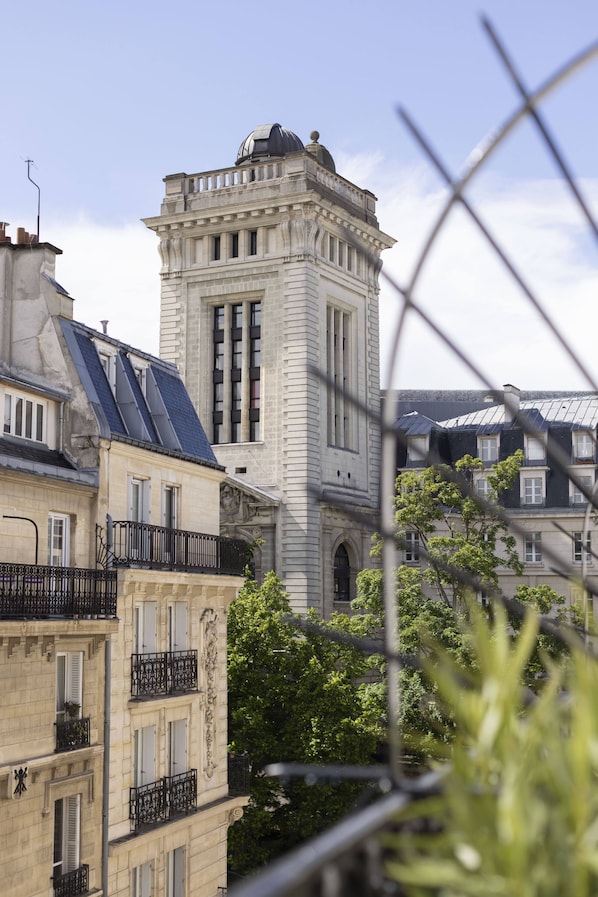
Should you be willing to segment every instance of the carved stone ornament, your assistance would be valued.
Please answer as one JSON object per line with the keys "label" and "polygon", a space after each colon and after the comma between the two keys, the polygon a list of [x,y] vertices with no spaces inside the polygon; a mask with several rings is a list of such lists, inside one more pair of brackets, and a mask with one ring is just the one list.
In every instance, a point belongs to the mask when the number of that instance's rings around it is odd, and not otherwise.
{"label": "carved stone ornament", "polygon": [[258,509],[257,502],[250,500],[248,496],[240,489],[226,483],[221,486],[220,500],[221,516],[221,522],[226,523],[246,523],[255,516]]}
{"label": "carved stone ornament", "polygon": [[26,781],[28,774],[28,767],[24,766],[14,770],[14,778],[16,782],[16,786],[13,793],[15,797],[19,797],[27,791]]}
{"label": "carved stone ornament", "polygon": [[206,680],[205,735],[206,749],[206,764],[205,769],[207,777],[211,777],[215,768],[214,753],[216,738],[216,719],[215,708],[217,691],[216,690],[216,675],[218,655],[218,619],[216,614],[212,609],[205,611],[202,617],[202,624],[204,639],[204,665]]}

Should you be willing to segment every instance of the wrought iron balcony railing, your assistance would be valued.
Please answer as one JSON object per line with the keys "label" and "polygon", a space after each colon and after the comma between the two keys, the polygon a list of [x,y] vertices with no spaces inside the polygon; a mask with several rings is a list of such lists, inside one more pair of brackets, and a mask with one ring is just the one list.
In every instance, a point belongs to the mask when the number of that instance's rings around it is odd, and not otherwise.
{"label": "wrought iron balcony railing", "polygon": [[132,829],[136,830],[143,826],[162,823],[176,816],[191,812],[197,805],[197,769],[192,769],[178,775],[164,777],[154,782],[139,786],[130,789],[130,818]]}
{"label": "wrought iron balcony railing", "polygon": [[112,541],[111,548],[116,566],[138,565],[153,568],[197,572],[242,575],[249,560],[249,545],[244,541],[207,534],[156,526],[130,521],[113,521],[112,526]]}
{"label": "wrought iron balcony railing", "polygon": [[131,697],[166,695],[196,690],[198,686],[198,663],[196,650],[137,654],[132,654],[131,669]]}
{"label": "wrought iron balcony railing", "polygon": [[55,722],[56,732],[56,752],[62,752],[76,749],[90,745],[90,717],[75,719],[68,719]]}
{"label": "wrought iron balcony railing", "polygon": [[85,864],[74,870],[55,877],[53,878],[54,897],[76,897],[87,893],[89,889],[89,865]]}
{"label": "wrought iron balcony railing", "polygon": [[112,570],[77,568],[7,563],[0,563],[0,618],[83,617],[93,617],[112,618],[116,616],[116,571]]}
{"label": "wrought iron balcony railing", "polygon": [[250,759],[248,754],[235,754],[229,753],[228,758],[228,786],[230,795],[248,795],[250,791]]}

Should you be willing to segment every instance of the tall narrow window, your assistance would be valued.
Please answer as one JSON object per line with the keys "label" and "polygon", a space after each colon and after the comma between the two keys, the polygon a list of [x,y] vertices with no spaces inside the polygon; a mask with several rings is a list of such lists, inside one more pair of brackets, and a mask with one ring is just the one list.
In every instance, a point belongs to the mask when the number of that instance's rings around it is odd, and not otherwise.
{"label": "tall narrow window", "polygon": [[65,567],[69,565],[70,520],[69,515],[50,513],[48,519],[48,565],[58,567]]}
{"label": "tall narrow window", "polygon": [[167,877],[166,886],[166,897],[185,897],[185,847],[179,847],[167,853],[166,860],[166,873]]}
{"label": "tall narrow window", "polygon": [[177,601],[169,605],[168,612],[168,638],[170,651],[186,651],[188,648],[188,607],[186,602],[181,602]]}
{"label": "tall narrow window", "polygon": [[238,258],[239,254],[239,236],[238,232],[230,233],[230,258]]}
{"label": "tall narrow window", "polygon": [[57,800],[54,805],[54,834],[53,857],[53,877],[56,889],[58,880],[63,876],[79,868],[80,860],[80,795],[76,794]]}
{"label": "tall narrow window", "polygon": [[132,885],[131,889],[132,897],[152,897],[152,868],[150,862],[146,862],[132,870]]}
{"label": "tall narrow window", "polygon": [[405,550],[404,555],[405,559],[405,563],[415,563],[419,562],[420,556],[420,545],[419,534],[415,532],[406,532],[404,535]]}
{"label": "tall narrow window", "polygon": [[593,461],[595,454],[595,445],[593,435],[590,431],[574,431],[573,436],[573,446],[574,460],[587,461]]}
{"label": "tall narrow window", "polygon": [[523,477],[523,484],[522,499],[524,505],[542,505],[544,500],[543,491],[543,477]]}
{"label": "tall narrow window", "polygon": [[261,324],[261,302],[232,302],[225,306],[219,306],[214,309],[214,361],[212,401],[213,442],[218,443],[225,441],[233,443],[259,440],[260,431]]}
{"label": "tall narrow window", "polygon": [[350,601],[350,583],[351,575],[349,554],[345,545],[341,543],[336,551],[334,561],[334,601]]}
{"label": "tall narrow window", "polygon": [[332,306],[327,307],[327,374],[334,387],[328,389],[328,444],[343,448],[352,448],[353,441],[352,433],[351,406],[346,396],[351,387],[352,357],[352,323],[350,314]]}
{"label": "tall narrow window", "polygon": [[257,231],[252,229],[249,233],[249,240],[248,255],[253,256],[257,255]]}
{"label": "tall narrow window", "polygon": [[212,237],[212,260],[220,260],[221,254],[221,237],[219,235]]}
{"label": "tall narrow window", "polygon": [[185,718],[169,722],[169,776],[175,776],[181,774],[187,771],[187,722]]}
{"label": "tall narrow window", "polygon": [[68,718],[81,718],[82,694],[83,657],[82,652],[61,652],[56,654],[56,720],[61,722]]}
{"label": "tall narrow window", "polygon": [[139,787],[143,785],[153,783],[156,779],[155,767],[156,757],[156,728],[153,724],[134,731],[134,786]]}
{"label": "tall narrow window", "polygon": [[482,437],[478,437],[478,456],[484,463],[495,463],[498,459],[498,436],[484,436]]}
{"label": "tall narrow window", "polygon": [[157,603],[154,601],[145,601],[139,603],[135,606],[134,629],[134,637],[135,653],[143,654],[148,653],[155,653],[157,648]]}

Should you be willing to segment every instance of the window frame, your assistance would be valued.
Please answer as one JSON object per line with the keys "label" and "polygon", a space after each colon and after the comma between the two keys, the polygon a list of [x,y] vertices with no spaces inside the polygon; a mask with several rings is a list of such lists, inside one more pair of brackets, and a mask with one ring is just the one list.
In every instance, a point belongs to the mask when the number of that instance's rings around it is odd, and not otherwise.
{"label": "window frame", "polygon": [[412,531],[406,531],[404,534],[404,541],[405,545],[404,550],[404,562],[407,564],[418,564],[420,560],[420,550],[421,546],[419,533]]}
{"label": "window frame", "polygon": [[542,531],[535,531],[524,534],[524,560],[526,564],[539,564],[543,562],[542,547]]}
{"label": "window frame", "polygon": [[[41,444],[47,444],[48,411],[48,401],[39,397],[20,390],[4,389],[4,412],[3,435],[26,440],[30,442]],[[28,406],[30,410],[29,416],[27,412]],[[17,415],[17,408],[21,409]]]}
{"label": "window frame", "polygon": [[493,464],[498,462],[500,449],[499,440],[498,435],[492,434],[485,434],[477,436],[477,444],[478,456],[484,464]]}
{"label": "window frame", "polygon": [[[574,563],[583,563],[583,531],[579,531],[577,532],[573,532],[572,540],[573,558]],[[587,563],[592,563],[593,558],[592,553],[591,536],[591,532],[587,532],[585,549],[586,555],[585,559]]]}

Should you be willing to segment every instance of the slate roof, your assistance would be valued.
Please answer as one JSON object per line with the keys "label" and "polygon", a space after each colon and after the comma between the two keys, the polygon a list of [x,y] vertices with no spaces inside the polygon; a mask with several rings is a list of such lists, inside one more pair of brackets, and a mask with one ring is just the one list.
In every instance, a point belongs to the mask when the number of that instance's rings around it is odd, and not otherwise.
{"label": "slate roof", "polygon": [[[62,329],[81,382],[96,416],[101,437],[133,441],[150,449],[176,454],[217,467],[218,463],[192,403],[175,366],[77,322],[61,319]],[[109,347],[118,366],[115,392],[111,387],[99,357],[96,341]],[[146,372],[146,388],[143,392],[131,363],[130,355],[143,362]]]}
{"label": "slate roof", "polygon": [[[594,429],[598,424],[598,396],[594,394],[583,394],[581,395],[555,397],[541,401],[534,400],[520,403],[520,410],[529,416],[531,425],[538,429],[545,429],[552,424],[568,424],[574,429]],[[485,432],[495,432],[505,425],[505,410],[502,404],[488,407],[482,410],[441,421],[440,426],[449,429],[468,427],[476,427]]]}

